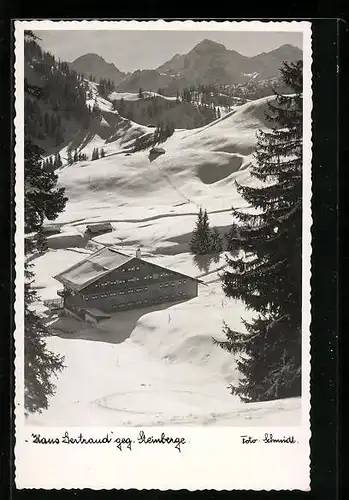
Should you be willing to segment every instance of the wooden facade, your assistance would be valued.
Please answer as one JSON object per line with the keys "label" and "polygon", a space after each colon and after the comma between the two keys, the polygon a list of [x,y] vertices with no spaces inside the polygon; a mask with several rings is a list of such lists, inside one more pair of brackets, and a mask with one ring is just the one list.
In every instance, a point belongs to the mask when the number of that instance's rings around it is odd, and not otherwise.
{"label": "wooden facade", "polygon": [[[64,273],[55,277],[64,285],[64,290],[58,293],[64,297],[64,307],[83,318],[87,309],[99,310],[106,313],[132,309],[136,309],[162,303],[187,300],[196,297],[198,293],[198,280],[169,269],[150,263],[136,257],[127,259],[123,263],[97,277],[81,284],[81,282],[77,285],[64,278]],[[106,248],[105,252],[113,251]]]}

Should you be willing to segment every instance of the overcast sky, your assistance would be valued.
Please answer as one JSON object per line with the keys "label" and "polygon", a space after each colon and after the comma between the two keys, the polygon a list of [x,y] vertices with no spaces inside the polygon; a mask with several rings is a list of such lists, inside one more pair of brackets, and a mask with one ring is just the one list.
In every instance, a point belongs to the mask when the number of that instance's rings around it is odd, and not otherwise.
{"label": "overcast sky", "polygon": [[224,44],[227,49],[232,49],[246,56],[253,56],[262,52],[268,52],[286,43],[302,48],[302,33],[292,32],[246,32],[181,31],[109,31],[97,30],[75,31],[69,30],[51,31],[34,31],[41,39],[40,43],[43,48],[63,60],[71,62],[81,55],[88,53],[95,53],[101,56],[108,62],[112,62],[122,71],[128,72],[138,69],[154,69],[173,57],[176,53],[183,54],[189,52],[194,46],[204,39],[209,39]]}

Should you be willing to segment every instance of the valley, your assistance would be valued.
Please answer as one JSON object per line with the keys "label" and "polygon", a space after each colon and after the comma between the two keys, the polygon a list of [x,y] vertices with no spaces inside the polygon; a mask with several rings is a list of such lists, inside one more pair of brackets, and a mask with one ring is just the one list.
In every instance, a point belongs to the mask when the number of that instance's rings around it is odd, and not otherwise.
{"label": "valley", "polygon": [[[225,108],[218,105],[220,117],[207,120],[195,103],[185,102],[175,94],[189,83],[197,85],[189,70],[198,74],[210,74],[203,66],[201,54],[219,53],[219,60],[229,60],[221,76],[214,79],[220,84],[240,84],[247,78],[233,72],[232,52],[206,43],[187,55],[176,57],[155,72],[123,74],[114,66],[102,71],[90,60],[89,73],[85,68],[87,58],[69,65],[85,75],[81,84],[85,92],[85,104],[92,117],[85,128],[74,122],[54,151],[60,155],[62,163],[55,171],[68,199],[65,209],[52,223],[60,230],[47,238],[48,250],[32,259],[38,296],[35,308],[43,317],[50,334],[46,342],[49,349],[65,356],[65,368],[56,381],[57,391],[46,411],[26,417],[29,424],[44,426],[89,425],[141,426],[186,425],[286,426],[299,424],[301,416],[300,397],[259,403],[242,403],[237,396],[232,396],[227,386],[239,380],[235,356],[212,344],[212,338],[222,339],[222,324],[225,320],[231,328],[244,332],[243,318],[249,321],[254,315],[242,302],[227,298],[222,289],[220,275],[227,268],[226,251],[213,255],[194,256],[190,252],[189,244],[200,207],[207,210],[211,227],[216,227],[223,238],[233,222],[232,207],[248,211],[252,209],[237,191],[235,181],[255,187],[256,181],[250,176],[250,168],[254,161],[257,131],[271,129],[265,115],[276,96],[269,95]],[[132,257],[140,246],[145,260],[200,279],[198,296],[188,301],[113,313],[111,318],[94,325],[73,318],[57,316],[45,306],[45,301],[57,298],[58,282],[52,277],[103,246],[112,246]],[[85,237],[86,225],[109,222],[113,230],[100,236]],[[101,96],[98,82],[90,80],[89,74],[114,80],[115,90]],[[257,60],[263,78],[274,76],[277,57],[274,53],[274,65],[264,57]],[[154,134],[159,120],[173,126],[169,136],[157,143]],[[254,68],[243,58],[243,71],[250,74]],[[148,110],[154,104],[163,110],[150,117]],[[151,148],[162,148],[161,154],[150,157]],[[75,151],[86,159],[70,160]],[[52,155],[53,147],[46,149],[46,159]],[[92,155],[97,149],[100,158],[92,160]],[[163,95],[154,91],[166,87]]]}

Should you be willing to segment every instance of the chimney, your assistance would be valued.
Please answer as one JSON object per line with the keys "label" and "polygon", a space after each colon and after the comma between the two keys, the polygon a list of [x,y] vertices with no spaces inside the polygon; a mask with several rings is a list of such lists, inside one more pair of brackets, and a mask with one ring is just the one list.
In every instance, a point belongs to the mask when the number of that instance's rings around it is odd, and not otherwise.
{"label": "chimney", "polygon": [[136,251],[136,258],[141,259],[141,251],[139,247]]}

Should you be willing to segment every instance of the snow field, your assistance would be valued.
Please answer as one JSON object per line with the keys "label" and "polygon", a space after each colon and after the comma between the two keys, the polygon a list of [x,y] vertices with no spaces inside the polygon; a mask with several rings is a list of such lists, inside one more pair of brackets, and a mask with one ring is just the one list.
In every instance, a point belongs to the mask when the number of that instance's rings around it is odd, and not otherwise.
{"label": "snow field", "polygon": [[[46,412],[28,418],[28,423],[43,425],[296,425],[300,420],[300,399],[264,403],[244,404],[230,394],[226,384],[238,382],[235,357],[213,344],[212,337],[221,338],[223,319],[232,329],[243,331],[242,317],[248,320],[252,317],[241,302],[226,299],[221,287],[219,275],[226,265],[224,254],[196,259],[190,254],[188,245],[200,205],[208,210],[210,223],[224,233],[232,223],[231,207],[247,208],[234,186],[234,180],[251,185],[249,170],[256,141],[255,131],[266,126],[264,115],[269,97],[242,106],[203,128],[177,131],[162,145],[167,152],[150,163],[147,150],[126,156],[122,150],[132,136],[153,130],[131,123],[130,129],[118,131],[117,116],[97,94],[97,87],[93,87],[100,110],[104,106],[104,119],[110,124],[112,141],[107,142],[96,133],[82,150],[92,152],[94,147],[104,147],[107,156],[101,160],[80,162],[59,170],[59,184],[65,187],[69,200],[65,211],[56,221],[62,225],[62,234],[52,238],[58,245],[33,261],[38,295],[43,299],[54,298],[60,285],[51,277],[82,259],[86,253],[106,245],[115,245],[122,252],[133,255],[141,245],[143,259],[201,279],[198,297],[191,300],[118,313],[95,326],[69,318],[47,317],[53,336],[48,339],[48,348],[65,356],[66,368],[57,380],[57,392]],[[81,248],[72,245],[69,239],[83,233],[88,222],[112,222],[113,232],[94,237]]]}

